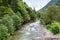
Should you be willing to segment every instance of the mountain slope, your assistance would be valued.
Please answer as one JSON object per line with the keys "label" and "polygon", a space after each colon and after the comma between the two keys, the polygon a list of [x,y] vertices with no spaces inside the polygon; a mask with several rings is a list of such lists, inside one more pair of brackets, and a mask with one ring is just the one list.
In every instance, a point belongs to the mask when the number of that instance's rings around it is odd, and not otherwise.
{"label": "mountain slope", "polygon": [[47,9],[45,8],[49,8],[47,7],[54,5],[58,5],[59,7],[60,3],[60,0],[51,0],[46,6],[39,10],[43,11]]}

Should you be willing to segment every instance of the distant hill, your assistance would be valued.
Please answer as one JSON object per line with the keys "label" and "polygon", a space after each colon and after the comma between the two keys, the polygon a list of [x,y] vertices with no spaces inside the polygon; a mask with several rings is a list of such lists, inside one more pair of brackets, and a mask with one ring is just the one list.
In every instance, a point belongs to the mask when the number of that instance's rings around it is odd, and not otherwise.
{"label": "distant hill", "polygon": [[60,0],[51,0],[46,6],[39,10],[39,11],[43,11],[47,9],[45,8],[49,8],[47,7],[54,5],[58,5],[59,7],[60,3]]}

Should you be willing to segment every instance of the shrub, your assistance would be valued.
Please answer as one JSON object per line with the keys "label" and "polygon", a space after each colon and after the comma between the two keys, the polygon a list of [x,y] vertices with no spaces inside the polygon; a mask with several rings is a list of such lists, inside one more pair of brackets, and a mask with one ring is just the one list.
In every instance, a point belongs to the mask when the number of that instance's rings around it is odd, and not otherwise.
{"label": "shrub", "polygon": [[22,22],[23,24],[23,18],[19,12],[15,13],[14,13],[9,16],[14,20],[14,25],[16,29],[22,28],[21,27]]}
{"label": "shrub", "polygon": [[8,28],[4,25],[2,24],[0,24],[0,40],[9,40],[9,36],[10,36],[8,32]]}
{"label": "shrub", "polygon": [[[11,17],[14,21],[14,25],[16,29],[19,29],[22,23],[23,23],[23,19],[21,15],[19,16],[15,14],[12,14]],[[18,13],[17,12],[17,14],[18,14]]]}
{"label": "shrub", "polygon": [[14,24],[14,20],[7,14],[2,17],[2,22],[5,26],[6,24],[7,29],[8,27],[8,32],[11,34],[13,34],[15,30]]}
{"label": "shrub", "polygon": [[20,12],[22,16],[24,21],[27,22],[30,20],[30,16],[25,7],[25,6],[22,1],[18,1],[18,5],[19,11]]}
{"label": "shrub", "polygon": [[36,11],[31,9],[32,8],[26,8],[26,9],[28,12],[30,16],[31,21],[32,20],[36,20],[37,19],[37,15]]}
{"label": "shrub", "polygon": [[30,20],[30,16],[26,10],[24,9],[19,9],[21,10],[21,14],[25,22],[28,22]]}
{"label": "shrub", "polygon": [[31,20],[36,20],[37,18],[37,14],[35,12],[32,12],[31,14],[30,12]]}
{"label": "shrub", "polygon": [[18,25],[20,26],[24,21],[22,16],[20,12],[17,12],[16,14],[19,18],[18,17],[19,21]]}
{"label": "shrub", "polygon": [[22,14],[24,21],[27,22],[30,20],[30,16],[27,11],[23,9],[24,10]]}
{"label": "shrub", "polygon": [[48,29],[54,33],[55,34],[56,34],[60,33],[60,23],[55,21],[51,22],[53,23],[47,25],[47,29]]}
{"label": "shrub", "polygon": [[8,8],[3,6],[0,6],[0,17],[1,17],[6,14],[7,14],[6,11]]}

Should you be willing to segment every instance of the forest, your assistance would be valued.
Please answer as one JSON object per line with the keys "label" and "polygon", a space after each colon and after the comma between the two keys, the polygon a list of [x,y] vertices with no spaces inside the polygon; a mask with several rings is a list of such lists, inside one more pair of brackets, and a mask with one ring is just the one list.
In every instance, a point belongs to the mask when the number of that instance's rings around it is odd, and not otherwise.
{"label": "forest", "polygon": [[47,5],[40,10],[39,9],[38,14],[40,14],[39,17],[40,15],[40,19],[43,25],[47,27],[46,28],[52,32],[53,32],[54,35],[60,35],[60,0],[51,0]]}
{"label": "forest", "polygon": [[25,4],[27,3],[23,3],[22,0],[0,0],[0,40],[9,40],[10,36],[12,36],[15,31],[21,28],[21,24],[22,25],[28,22],[33,21],[37,19],[37,15],[35,10],[33,10],[29,7],[27,7],[29,6]]}
{"label": "forest", "polygon": [[42,25],[43,25],[49,30],[52,32],[53,32],[54,35],[60,35],[60,3],[59,5],[60,2],[58,1],[59,2],[58,4],[54,4],[50,6],[47,8],[46,7],[44,8],[45,10],[42,9],[38,11],[32,10],[33,9],[26,4],[26,3],[21,0],[0,0],[0,40],[10,40],[10,38],[14,33],[15,32],[23,27],[22,26],[22,25],[27,23],[31,21],[33,21],[40,20]]}

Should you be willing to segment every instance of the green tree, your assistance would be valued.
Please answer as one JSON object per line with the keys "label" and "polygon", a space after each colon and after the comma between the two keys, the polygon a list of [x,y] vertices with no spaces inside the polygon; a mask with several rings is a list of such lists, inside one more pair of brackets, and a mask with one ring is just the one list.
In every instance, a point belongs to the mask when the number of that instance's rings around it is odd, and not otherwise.
{"label": "green tree", "polygon": [[8,29],[5,25],[1,24],[0,25],[0,40],[9,40],[10,34],[8,33]]}
{"label": "green tree", "polygon": [[15,30],[14,24],[14,20],[7,14],[5,15],[4,16],[2,19],[3,22],[2,23],[8,28],[8,32],[11,34],[13,34]]}
{"label": "green tree", "polygon": [[[51,21],[55,20],[55,21],[59,21],[60,20],[60,16],[59,18],[60,15],[59,10],[57,6],[50,6],[43,15],[43,20],[45,24],[50,24],[51,22]],[[59,19],[59,20],[58,20],[58,19]]]}
{"label": "green tree", "polygon": [[30,16],[31,20],[36,20],[37,19],[37,15],[36,11],[31,9],[32,8],[26,8],[26,9],[28,12]]}
{"label": "green tree", "polygon": [[[17,29],[20,29],[22,24],[26,23],[32,20],[36,20],[37,17],[36,12],[35,10],[32,10],[32,9],[30,10],[30,8],[28,7],[28,5],[22,2],[22,0],[0,0],[0,29],[1,31],[0,31],[0,40],[8,40],[8,38],[6,38],[13,34]],[[27,7],[30,11],[27,10]],[[6,29],[9,29],[6,31]],[[6,33],[5,35],[4,33]],[[10,34],[10,35],[7,34]],[[1,24],[3,24],[1,25]],[[3,26],[3,27],[2,27]],[[7,32],[8,31],[8,32]],[[6,36],[5,36],[6,35]]]}
{"label": "green tree", "polygon": [[30,16],[26,10],[24,3],[22,1],[18,1],[18,5],[19,11],[23,17],[24,21],[26,22],[30,20]]}
{"label": "green tree", "polygon": [[8,8],[3,6],[0,6],[0,17],[5,16],[3,15],[8,14],[6,12]]}

